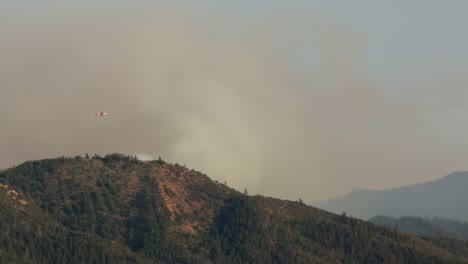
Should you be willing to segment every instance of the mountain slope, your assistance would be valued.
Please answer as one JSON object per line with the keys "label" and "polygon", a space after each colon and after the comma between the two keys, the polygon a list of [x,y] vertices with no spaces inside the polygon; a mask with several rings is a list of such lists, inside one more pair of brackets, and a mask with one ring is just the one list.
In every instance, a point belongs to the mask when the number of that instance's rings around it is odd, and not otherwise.
{"label": "mountain slope", "polygon": [[442,218],[431,218],[409,217],[394,218],[390,217],[382,216],[377,216],[370,219],[369,218],[369,222],[382,225],[391,226],[403,231],[420,235],[439,236],[451,237],[466,240],[468,241],[468,223],[464,223],[450,220]]}
{"label": "mountain slope", "polygon": [[410,216],[429,217],[441,217],[463,221],[468,221],[468,210],[465,209],[468,202],[468,192],[465,191],[468,187],[468,172],[456,172],[439,179],[439,180],[392,189],[378,191],[374,190],[356,189],[346,195],[325,201],[312,204],[315,206],[331,212],[339,213],[343,212],[359,218],[366,219],[378,215],[386,215],[394,217]]}
{"label": "mountain slope", "polygon": [[27,162],[19,166],[0,172],[0,263],[9,263],[235,263],[375,263],[384,262],[411,263],[468,263],[468,243],[456,240],[413,236],[344,216],[335,215],[300,203],[258,196],[250,197],[211,180],[205,175],[178,165],[168,164],[162,161],[141,162],[131,157],[115,154],[103,157],[83,158],[64,158]]}

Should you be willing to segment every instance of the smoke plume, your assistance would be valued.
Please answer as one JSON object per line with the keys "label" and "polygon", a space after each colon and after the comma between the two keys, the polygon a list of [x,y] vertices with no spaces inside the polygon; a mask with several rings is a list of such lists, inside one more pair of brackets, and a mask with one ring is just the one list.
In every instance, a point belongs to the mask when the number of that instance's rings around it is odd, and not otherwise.
{"label": "smoke plume", "polygon": [[[205,21],[202,14],[173,7],[123,12],[82,12],[0,26],[0,119],[2,126],[0,141],[0,167],[8,167],[26,160],[71,155],[122,153],[128,154],[143,153],[140,158],[155,156],[171,162],[177,162],[207,173],[211,177],[241,190],[246,187],[250,192],[296,199],[300,197],[312,200],[339,193],[368,180],[360,175],[375,175],[406,158],[398,156],[408,141],[406,133],[388,133],[389,126],[408,119],[396,116],[398,111],[388,110],[373,79],[367,74],[365,62],[365,40],[363,35],[317,15],[275,10],[266,11],[240,22],[229,16],[213,15]],[[103,111],[110,113],[105,118],[96,118],[94,114]],[[412,120],[408,128],[415,126]]]}

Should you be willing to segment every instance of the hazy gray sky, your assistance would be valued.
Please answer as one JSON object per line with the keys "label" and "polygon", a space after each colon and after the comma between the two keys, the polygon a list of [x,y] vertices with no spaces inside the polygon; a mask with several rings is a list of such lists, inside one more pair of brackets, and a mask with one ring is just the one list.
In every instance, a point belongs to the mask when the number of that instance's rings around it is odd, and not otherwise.
{"label": "hazy gray sky", "polygon": [[[0,2],[0,167],[5,168],[26,160],[73,155],[119,153],[160,156],[171,162],[184,163],[240,190],[246,187],[250,192],[290,199],[318,200],[341,194],[355,188],[386,188],[435,179],[452,171],[468,169],[468,110],[466,85],[468,76],[468,37],[464,28],[468,23],[468,2],[464,1],[295,1],[207,1],[171,4],[149,1],[82,1],[78,4],[67,4],[62,1],[7,1]],[[95,118],[94,114],[101,111],[110,113],[106,118]]]}

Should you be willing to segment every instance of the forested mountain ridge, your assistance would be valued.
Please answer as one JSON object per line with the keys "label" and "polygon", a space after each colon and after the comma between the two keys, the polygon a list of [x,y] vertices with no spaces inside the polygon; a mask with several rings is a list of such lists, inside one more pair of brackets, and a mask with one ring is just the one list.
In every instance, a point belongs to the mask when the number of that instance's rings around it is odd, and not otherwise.
{"label": "forested mountain ridge", "polygon": [[462,239],[468,241],[468,223],[455,221],[442,218],[434,218],[408,217],[395,218],[391,217],[383,216],[377,216],[370,219],[369,218],[369,222],[377,224],[384,225],[396,228],[403,231],[420,235],[439,236],[451,237],[456,238]]}
{"label": "forested mountain ridge", "polygon": [[217,182],[212,181],[205,175],[176,164],[168,164],[161,160],[144,162],[124,155],[114,154],[106,156],[63,158],[27,162],[0,172],[0,263],[252,263],[468,263],[468,243],[454,239],[421,237],[398,232],[391,228],[378,226],[342,215],[337,215],[296,202],[258,196],[248,196]]}

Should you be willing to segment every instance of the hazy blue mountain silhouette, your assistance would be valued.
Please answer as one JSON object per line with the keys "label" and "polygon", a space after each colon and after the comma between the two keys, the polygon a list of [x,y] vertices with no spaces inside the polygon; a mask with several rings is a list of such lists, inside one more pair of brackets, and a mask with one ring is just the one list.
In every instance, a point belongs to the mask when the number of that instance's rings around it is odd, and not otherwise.
{"label": "hazy blue mountain silhouette", "polygon": [[346,195],[313,204],[315,206],[325,210],[337,213],[347,212],[345,213],[358,218],[367,219],[379,215],[385,215],[395,217],[409,216],[430,217],[442,217],[455,220],[464,221],[468,221],[468,172],[463,171],[450,174],[438,180],[406,186],[398,188],[383,190],[377,190],[355,189]]}

